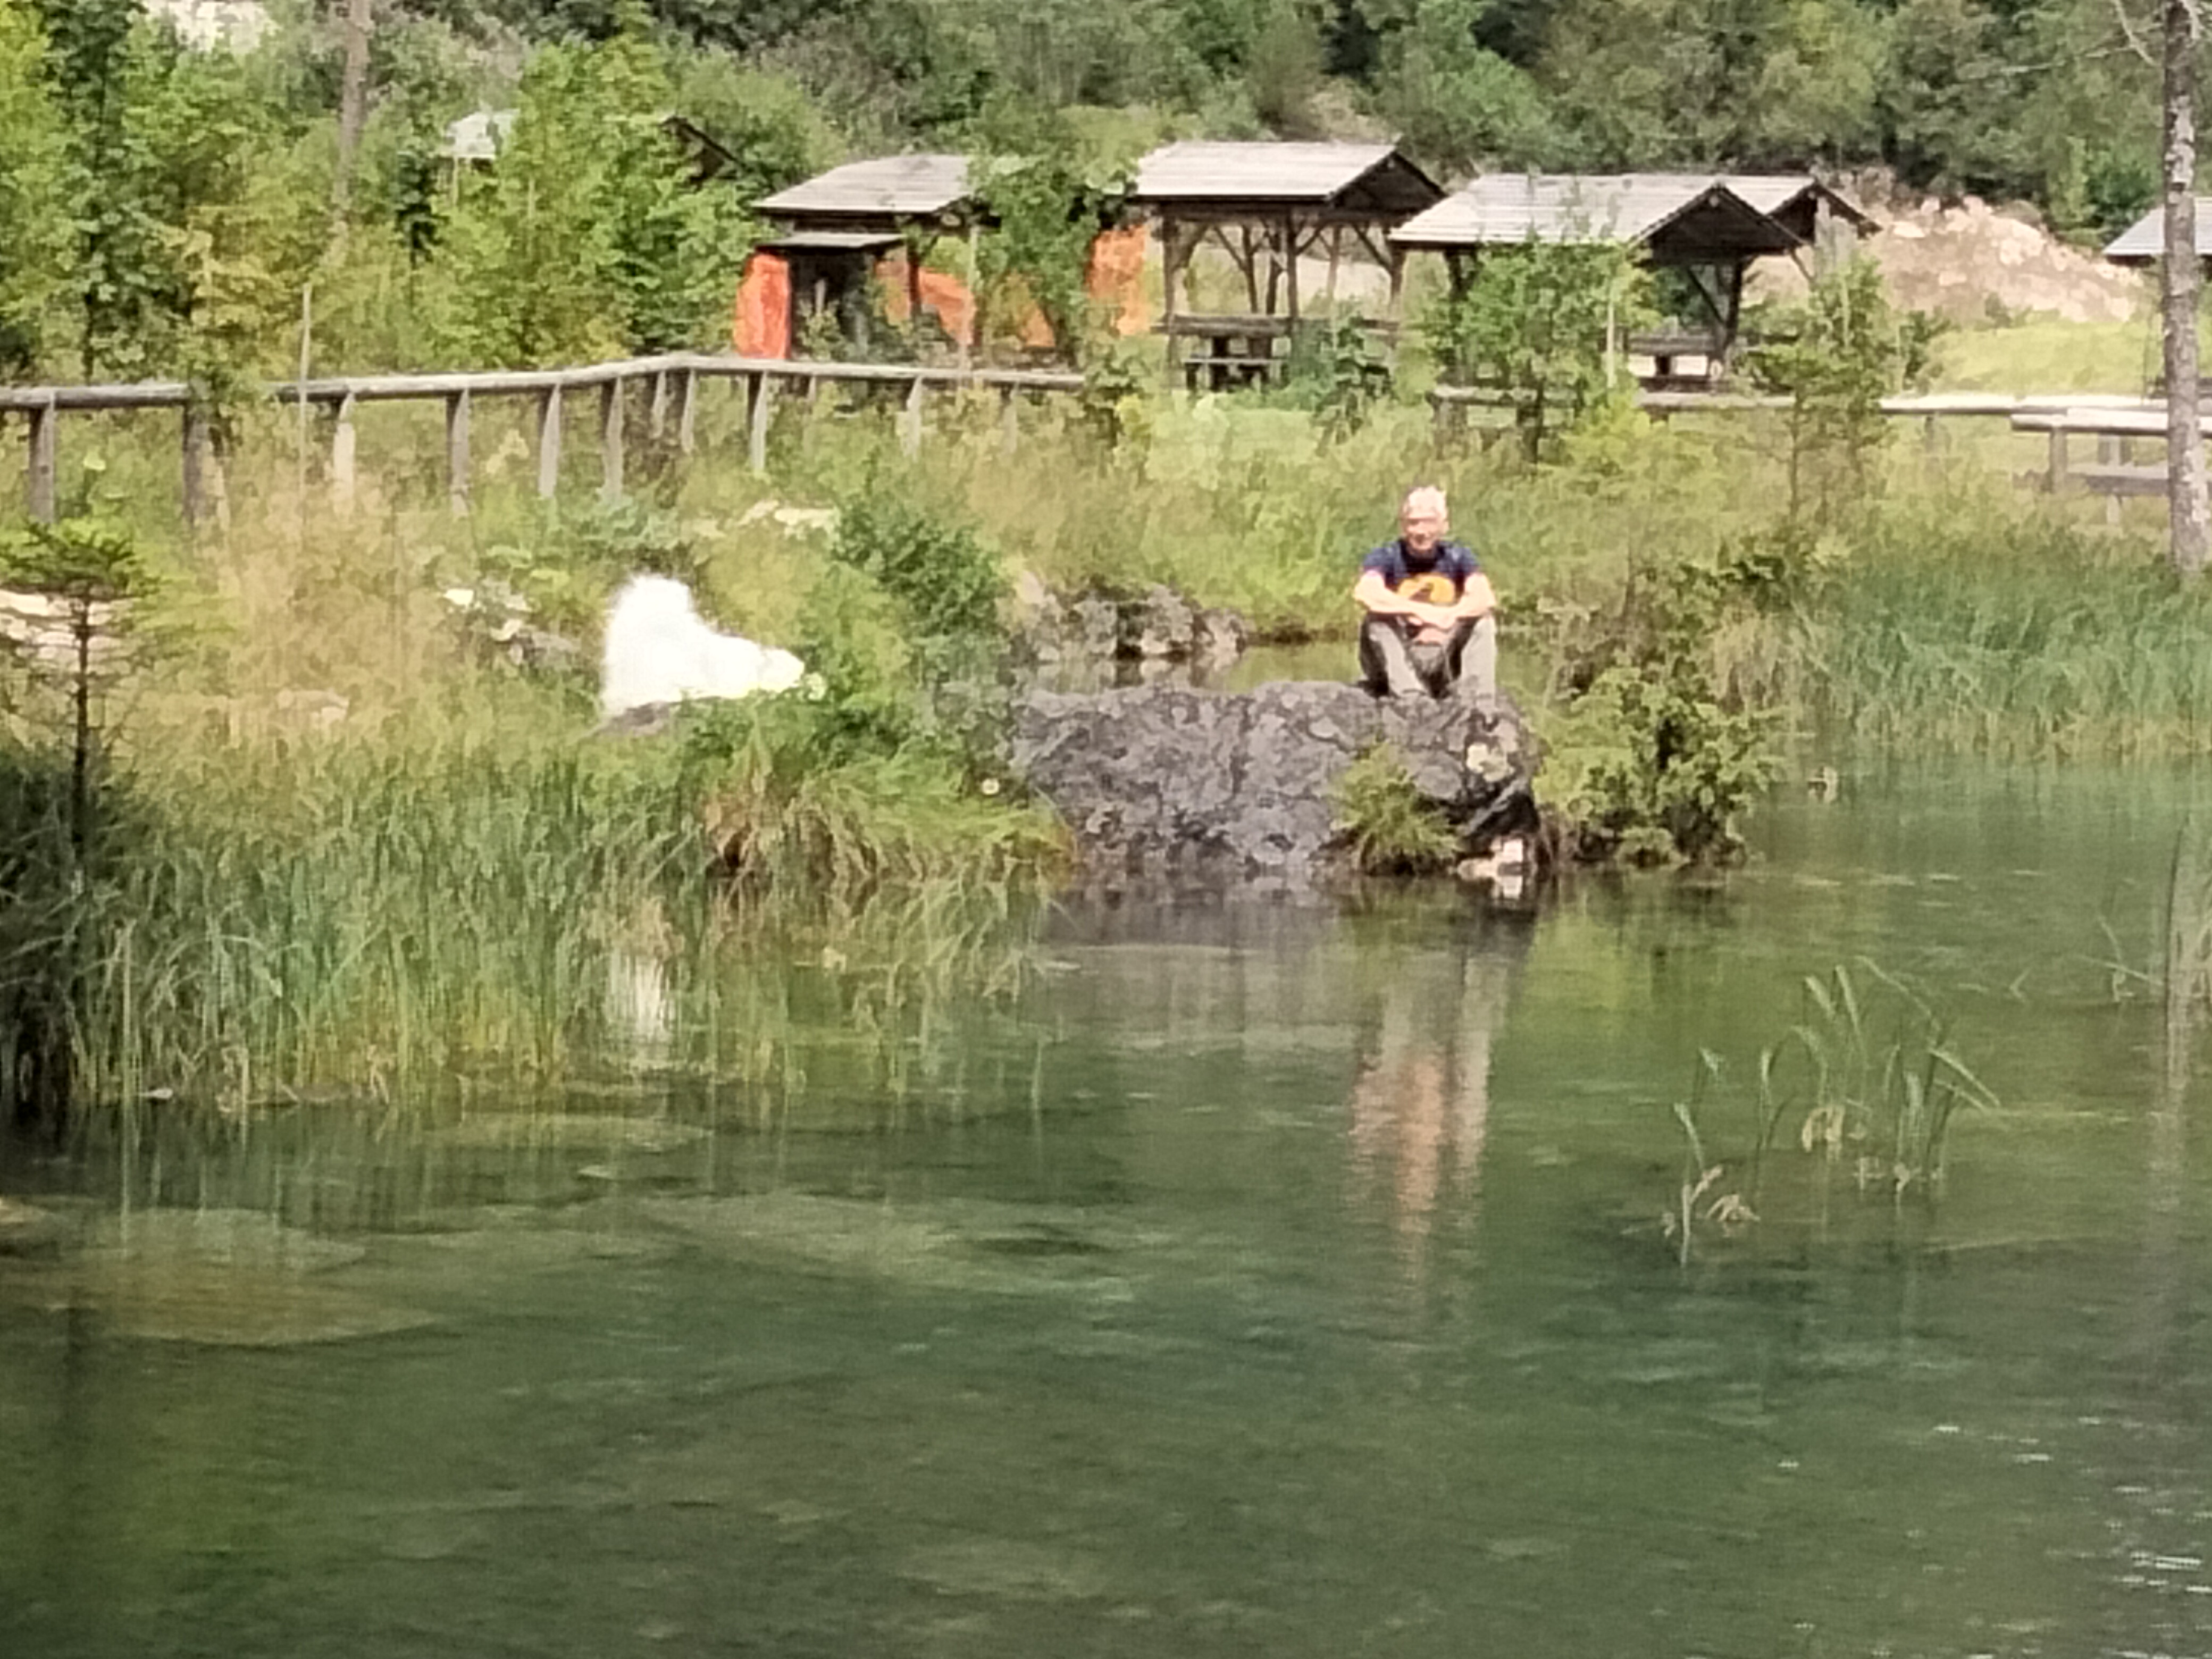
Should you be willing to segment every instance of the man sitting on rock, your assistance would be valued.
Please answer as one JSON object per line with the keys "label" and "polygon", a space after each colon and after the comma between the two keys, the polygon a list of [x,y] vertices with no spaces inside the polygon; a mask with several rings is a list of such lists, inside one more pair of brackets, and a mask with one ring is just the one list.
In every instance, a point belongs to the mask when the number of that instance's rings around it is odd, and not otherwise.
{"label": "man sitting on rock", "polygon": [[1464,696],[1487,712],[1497,696],[1495,593],[1473,554],[1465,545],[1447,540],[1448,504],[1443,489],[1426,485],[1409,491],[1401,507],[1401,537],[1369,552],[1351,596],[1364,611],[1358,648],[1363,682],[1376,696]]}

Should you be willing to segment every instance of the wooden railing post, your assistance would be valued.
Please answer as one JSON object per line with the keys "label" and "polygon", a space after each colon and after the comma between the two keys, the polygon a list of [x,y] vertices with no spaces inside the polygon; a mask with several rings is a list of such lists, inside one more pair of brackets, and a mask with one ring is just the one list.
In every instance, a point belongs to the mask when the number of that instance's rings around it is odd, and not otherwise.
{"label": "wooden railing post", "polygon": [[471,398],[467,391],[450,394],[446,400],[447,457],[450,513],[455,517],[466,517],[470,512]]}
{"label": "wooden railing post", "polygon": [[27,483],[27,512],[33,522],[52,524],[57,510],[58,410],[51,402],[30,410]]}
{"label": "wooden railing post", "polygon": [[2069,472],[2069,434],[2063,422],[2051,426],[2048,439],[2047,489],[2055,496],[2065,488]]}
{"label": "wooden railing post", "polygon": [[617,500],[623,495],[625,382],[618,377],[604,384],[601,392],[601,436],[603,470],[602,494],[608,500]]}
{"label": "wooden railing post", "polygon": [[204,468],[207,449],[207,420],[204,407],[196,401],[187,401],[180,414],[180,489],[182,520],[188,536],[196,529],[204,514]]}
{"label": "wooden railing post", "polygon": [[356,468],[357,439],[355,397],[349,392],[339,402],[332,439],[331,480],[333,506],[340,517],[349,517],[355,506],[356,477]]}
{"label": "wooden railing post", "polygon": [[656,444],[663,438],[665,429],[667,411],[671,398],[670,374],[666,369],[654,371],[652,378],[648,414],[648,435]]}
{"label": "wooden railing post", "polygon": [[538,455],[538,492],[541,498],[551,501],[557,492],[562,456],[562,391],[557,386],[547,388],[542,395],[539,409]]}
{"label": "wooden railing post", "polygon": [[926,391],[925,382],[917,376],[910,384],[899,426],[900,446],[903,453],[909,459],[918,456],[921,447],[923,429],[923,404]]}
{"label": "wooden railing post", "polygon": [[1000,453],[1010,458],[1016,453],[1018,442],[1018,417],[1019,393],[1018,388],[1008,385],[1000,390]]}
{"label": "wooden railing post", "polygon": [[678,446],[680,453],[688,456],[696,452],[696,406],[699,374],[695,369],[684,369],[681,376],[678,429]]}
{"label": "wooden railing post", "polygon": [[775,394],[775,377],[763,371],[749,377],[748,461],[751,471],[757,477],[765,477],[768,471],[768,441]]}

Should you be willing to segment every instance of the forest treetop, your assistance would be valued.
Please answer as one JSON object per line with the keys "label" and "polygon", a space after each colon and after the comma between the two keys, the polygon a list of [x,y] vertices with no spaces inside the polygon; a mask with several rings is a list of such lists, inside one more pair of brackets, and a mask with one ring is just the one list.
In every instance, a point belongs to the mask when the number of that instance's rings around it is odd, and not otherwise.
{"label": "forest treetop", "polygon": [[[541,363],[719,339],[758,196],[847,156],[909,148],[1127,158],[1170,137],[1399,137],[1413,158],[1447,179],[1497,166],[1557,170],[1888,168],[1908,186],[2034,200],[2061,231],[2098,234],[2139,213],[2157,186],[2157,100],[2154,75],[2129,47],[2129,0],[373,0],[365,123],[351,150],[340,132],[348,0],[270,0],[276,27],[251,53],[187,52],[134,0],[0,0],[0,377],[187,374],[213,386],[286,367],[297,350],[304,290],[312,286],[315,364],[323,370]],[[520,112],[495,167],[456,169],[441,154],[447,125],[474,109]],[[675,111],[712,136],[737,161],[728,178],[696,191],[662,118]]]}

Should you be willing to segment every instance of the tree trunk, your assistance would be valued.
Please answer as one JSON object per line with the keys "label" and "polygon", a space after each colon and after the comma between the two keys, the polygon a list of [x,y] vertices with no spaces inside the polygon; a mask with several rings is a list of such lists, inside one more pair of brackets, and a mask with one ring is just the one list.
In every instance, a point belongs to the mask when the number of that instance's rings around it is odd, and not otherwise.
{"label": "tree trunk", "polygon": [[373,0],[346,0],[345,44],[339,104],[337,143],[333,184],[331,253],[334,259],[343,254],[347,241],[354,175],[360,142],[366,118]]}
{"label": "tree trunk", "polygon": [[2163,0],[2164,88],[2164,261],[2163,281],[2164,362],[2167,401],[2170,550],[2174,568],[2187,577],[2203,574],[2212,540],[2212,513],[2208,513],[2205,459],[2199,422],[2197,309],[2202,281],[2196,230],[2194,95],[2199,29],[2197,0]]}

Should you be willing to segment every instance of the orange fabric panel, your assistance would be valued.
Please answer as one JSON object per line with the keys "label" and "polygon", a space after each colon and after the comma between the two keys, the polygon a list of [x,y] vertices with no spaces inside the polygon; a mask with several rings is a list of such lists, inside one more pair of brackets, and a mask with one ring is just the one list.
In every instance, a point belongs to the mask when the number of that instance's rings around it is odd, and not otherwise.
{"label": "orange fabric panel", "polygon": [[[924,266],[920,272],[919,285],[922,310],[934,313],[945,335],[956,343],[969,339],[975,320],[975,301],[963,283],[954,276]],[[907,256],[901,252],[888,255],[878,266],[878,277],[883,287],[885,316],[895,324],[905,324],[909,313],[909,281]]]}
{"label": "orange fabric panel", "polygon": [[732,346],[739,356],[785,360],[791,356],[791,288],[788,262],[775,253],[757,252],[750,257],[736,295],[732,324]]}
{"label": "orange fabric panel", "polygon": [[1086,266],[1085,291],[1093,301],[1113,309],[1115,332],[1125,336],[1145,332],[1150,326],[1149,309],[1143,283],[1144,267],[1149,243],[1149,225],[1140,223],[1123,229],[1102,231],[1091,242]]}

